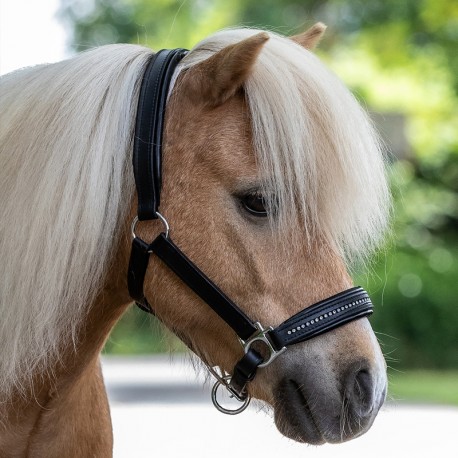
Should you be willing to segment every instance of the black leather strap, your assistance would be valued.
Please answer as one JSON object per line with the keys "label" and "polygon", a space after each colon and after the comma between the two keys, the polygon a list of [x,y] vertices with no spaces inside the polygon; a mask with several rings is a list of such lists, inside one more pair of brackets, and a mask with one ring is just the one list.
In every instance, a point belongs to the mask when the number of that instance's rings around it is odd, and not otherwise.
{"label": "black leather strap", "polygon": [[132,242],[128,271],[128,290],[131,297],[136,300],[136,305],[142,310],[148,313],[154,314],[153,310],[145,298],[143,288],[145,276],[150,256],[149,245],[138,237],[135,237]]}
{"label": "black leather strap", "polygon": [[212,308],[237,334],[241,339],[246,340],[257,331],[257,329],[251,319],[234,303],[202,272],[186,256],[173,242],[162,233],[152,242],[149,248],[156,255],[188,286]]}
{"label": "black leather strap", "polygon": [[132,242],[128,271],[128,288],[130,296],[138,302],[140,302],[144,300],[143,285],[150,254],[148,244],[136,236]]}
{"label": "black leather strap", "polygon": [[[133,154],[133,168],[136,186],[138,202],[138,220],[156,219],[160,203],[161,179],[161,155],[164,115],[170,82],[176,67],[187,51],[181,48],[172,50],[162,50],[152,56],[146,67],[141,84],[137,110]],[[136,237],[133,241],[128,271],[128,287],[130,295],[141,309],[149,313],[153,313],[152,309],[144,296],[143,285],[150,254],[147,243]]]}
{"label": "black leather strap", "polygon": [[187,51],[183,49],[175,49],[173,50],[162,50],[153,56],[148,64],[142,81],[138,103],[134,141],[133,164],[138,200],[138,220],[156,219],[160,201],[161,179],[161,151],[164,116],[170,81],[177,64],[183,57]]}
{"label": "black leather strap", "polygon": [[268,333],[269,338],[278,350],[284,347],[304,341],[317,336],[356,319],[372,314],[373,310],[373,305],[367,293],[360,287],[354,287],[312,305],[303,310],[287,320],[272,331]]}
{"label": "black leather strap", "polygon": [[236,392],[239,398],[243,399],[247,396],[246,389],[247,383],[253,380],[259,366],[263,361],[262,356],[258,352],[251,348],[250,348],[246,354],[240,359],[234,368],[230,383],[231,388]]}

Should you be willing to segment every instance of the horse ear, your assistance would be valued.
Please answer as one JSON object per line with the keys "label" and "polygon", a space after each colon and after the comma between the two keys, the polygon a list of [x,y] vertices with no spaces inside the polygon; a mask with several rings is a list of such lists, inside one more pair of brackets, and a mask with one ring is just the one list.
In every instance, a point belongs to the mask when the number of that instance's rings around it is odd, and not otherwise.
{"label": "horse ear", "polygon": [[226,47],[211,57],[188,70],[188,74],[186,78],[189,85],[188,94],[193,101],[203,103],[208,106],[217,107],[234,95],[240,89],[250,73],[265,42],[269,39],[269,35],[265,32],[261,32],[235,44]]}
{"label": "horse ear", "polygon": [[305,48],[309,50],[312,50],[316,47],[323,36],[327,27],[324,23],[319,22],[314,25],[304,32],[298,35],[289,38],[291,39]]}

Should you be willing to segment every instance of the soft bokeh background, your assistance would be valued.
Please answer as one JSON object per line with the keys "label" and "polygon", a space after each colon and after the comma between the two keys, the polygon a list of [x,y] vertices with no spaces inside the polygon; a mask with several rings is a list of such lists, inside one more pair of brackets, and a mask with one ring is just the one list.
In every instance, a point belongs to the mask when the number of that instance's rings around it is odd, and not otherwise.
{"label": "soft bokeh background", "polygon": [[[373,263],[368,274],[355,273],[356,282],[367,288],[378,308],[371,321],[381,341],[390,366],[392,395],[397,398],[458,404],[458,90],[458,3],[447,0],[301,0],[199,0],[191,1],[159,0],[61,0],[58,17],[63,29],[54,21],[53,47],[60,40],[57,51],[50,57],[44,54],[43,61],[55,60],[73,52],[112,42],[126,42],[142,44],[157,50],[166,47],[191,47],[200,39],[221,28],[238,25],[263,27],[288,35],[300,32],[317,21],[325,22],[329,28],[317,53],[347,84],[372,114],[391,153],[390,170],[395,207],[392,236]],[[105,351],[109,353],[128,354],[167,351],[171,343],[157,324],[139,310],[131,309],[112,334]],[[44,9],[56,9],[58,0],[28,1],[33,8],[21,13],[21,22],[15,23],[7,13],[13,0],[1,0],[0,70],[4,72],[25,64],[4,63],[4,57],[23,55],[18,34],[38,21]],[[38,59],[41,38],[50,33],[49,28],[43,27],[29,43]],[[6,34],[7,28],[14,29],[17,43]],[[67,49],[63,48],[63,36],[67,37]]]}
{"label": "soft bokeh background", "polygon": [[0,0],[0,75],[22,67],[48,62],[54,62],[62,59],[71,53],[68,47],[68,34],[66,29],[56,17],[56,13],[60,6],[60,0]]}

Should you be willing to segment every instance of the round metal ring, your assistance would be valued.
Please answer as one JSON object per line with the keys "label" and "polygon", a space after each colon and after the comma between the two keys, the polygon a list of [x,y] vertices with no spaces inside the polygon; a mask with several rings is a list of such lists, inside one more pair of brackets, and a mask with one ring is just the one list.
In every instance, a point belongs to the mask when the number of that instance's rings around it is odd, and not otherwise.
{"label": "round metal ring", "polygon": [[165,228],[165,237],[167,238],[169,237],[169,233],[170,229],[169,225],[167,221],[161,213],[157,212],[156,213],[156,214],[163,224]]}
{"label": "round metal ring", "polygon": [[131,230],[132,238],[135,239],[136,237],[135,229],[138,222],[139,221],[138,216],[135,216],[132,222],[131,226]]}
{"label": "round metal ring", "polygon": [[248,406],[252,398],[248,396],[243,402],[243,403],[239,408],[232,410],[224,407],[218,402],[217,397],[217,393],[218,389],[223,383],[217,380],[213,386],[211,395],[212,401],[217,410],[225,414],[230,415],[235,415],[240,413],[244,411]]}
{"label": "round metal ring", "polygon": [[[162,223],[164,226],[166,239],[167,238],[169,237],[170,228],[168,223],[164,216],[158,212],[155,213],[158,217],[158,218]],[[133,239],[137,238],[135,230],[139,220],[138,216],[135,216],[131,224],[131,234]]]}

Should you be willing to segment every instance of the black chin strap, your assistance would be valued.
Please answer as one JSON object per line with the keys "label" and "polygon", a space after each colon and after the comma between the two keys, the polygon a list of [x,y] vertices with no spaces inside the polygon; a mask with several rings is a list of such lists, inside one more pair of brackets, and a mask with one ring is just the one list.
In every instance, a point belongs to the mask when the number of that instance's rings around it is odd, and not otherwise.
{"label": "black chin strap", "polygon": [[[275,328],[265,328],[259,323],[253,321],[212,282],[170,239],[168,224],[159,211],[161,183],[161,154],[163,123],[169,86],[174,70],[187,51],[182,49],[159,51],[148,64],[143,77],[138,105],[134,144],[133,165],[138,198],[138,215],[132,225],[133,240],[128,272],[128,288],[131,296],[142,310],[154,313],[144,295],[143,286],[150,255],[153,253],[205,302],[234,330],[241,342],[244,354],[235,367],[232,374],[219,373],[213,368],[208,368],[218,380],[213,389],[213,402],[220,411],[231,414],[238,413],[248,405],[247,383],[255,377],[257,369],[267,366],[289,346],[317,336],[357,319],[372,314],[373,306],[367,293],[360,287],[351,288],[306,308]],[[160,218],[166,227],[166,232],[160,234],[150,245],[135,235],[136,222]],[[220,384],[228,389],[232,395],[244,403],[240,409],[228,410],[221,406],[215,396]]]}

